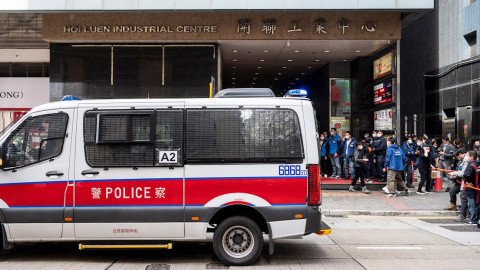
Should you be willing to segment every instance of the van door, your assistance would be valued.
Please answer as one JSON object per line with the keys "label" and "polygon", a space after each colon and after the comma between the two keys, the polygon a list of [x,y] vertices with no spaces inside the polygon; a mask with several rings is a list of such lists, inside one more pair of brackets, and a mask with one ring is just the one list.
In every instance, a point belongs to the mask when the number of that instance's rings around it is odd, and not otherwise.
{"label": "van door", "polygon": [[3,170],[0,174],[0,204],[5,215],[11,238],[15,240],[28,239],[50,239],[62,237],[62,224],[64,219],[65,197],[69,179],[69,167],[73,120],[73,109],[62,109],[37,112],[30,115],[9,135],[3,143]]}
{"label": "van door", "polygon": [[77,239],[138,239],[179,238],[184,237],[184,203],[183,192],[184,172],[182,159],[183,143],[183,102],[150,108],[129,108],[105,109],[79,108],[79,123],[76,141],[75,170],[75,205],[74,209],[75,235]]}

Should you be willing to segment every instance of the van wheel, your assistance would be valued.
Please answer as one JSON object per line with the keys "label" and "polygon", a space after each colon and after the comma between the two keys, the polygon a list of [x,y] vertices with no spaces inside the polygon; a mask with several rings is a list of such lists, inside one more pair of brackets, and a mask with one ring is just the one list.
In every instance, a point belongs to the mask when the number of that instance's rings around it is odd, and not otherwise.
{"label": "van wheel", "polygon": [[261,254],[263,247],[263,238],[262,233],[258,225],[252,220],[246,217],[240,216],[234,216],[225,220],[218,225],[213,236],[213,245],[215,253],[219,259],[227,265],[238,266],[242,266],[249,265],[255,262]]}

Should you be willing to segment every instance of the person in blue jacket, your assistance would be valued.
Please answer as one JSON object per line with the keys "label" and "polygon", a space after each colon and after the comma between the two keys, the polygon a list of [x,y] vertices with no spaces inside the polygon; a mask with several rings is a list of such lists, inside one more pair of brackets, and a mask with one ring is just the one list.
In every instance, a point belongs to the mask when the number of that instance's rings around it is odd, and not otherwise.
{"label": "person in blue jacket", "polygon": [[410,192],[406,185],[401,176],[404,170],[404,166],[406,158],[403,152],[395,142],[395,138],[391,137],[387,140],[387,149],[385,157],[385,161],[383,171],[387,173],[387,182],[388,194],[385,195],[388,197],[396,197],[396,188],[395,183],[403,188],[405,192],[405,195],[409,195]]}
{"label": "person in blue jacket", "polygon": [[328,163],[328,156],[329,146],[328,148],[329,140],[327,136],[326,136],[322,133],[320,136],[320,145],[321,151],[320,149],[321,155],[320,163],[321,167],[321,175],[322,173],[324,177],[327,177],[328,166],[327,161]]}
{"label": "person in blue jacket", "polygon": [[342,139],[341,138],[337,133],[337,132],[336,128],[331,128],[331,137],[329,140],[329,151],[330,159],[332,164],[332,168],[333,172],[331,177],[338,179],[341,177],[341,166],[340,162],[341,146]]}
{"label": "person in blue jacket", "polygon": [[355,179],[354,160],[353,158],[355,150],[357,147],[357,142],[351,135],[351,131],[346,131],[345,136],[342,141],[341,146],[342,150],[342,154],[344,161],[344,163],[345,179],[349,179],[349,170],[351,171],[352,175],[352,179]]}
{"label": "person in blue jacket", "polygon": [[412,178],[413,165],[412,164],[415,160],[415,149],[413,139],[411,136],[408,136],[406,142],[404,142],[401,148],[406,158],[406,161],[404,165],[404,172],[402,175],[402,179],[405,179],[405,174],[406,176],[407,184],[405,185],[409,188],[413,188],[414,187],[412,183],[413,179]]}

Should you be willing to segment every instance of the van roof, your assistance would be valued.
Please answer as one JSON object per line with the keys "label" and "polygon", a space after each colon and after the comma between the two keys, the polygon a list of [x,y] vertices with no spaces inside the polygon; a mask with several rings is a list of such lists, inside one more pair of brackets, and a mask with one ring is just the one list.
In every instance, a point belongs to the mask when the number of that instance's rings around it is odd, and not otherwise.
{"label": "van roof", "polygon": [[82,107],[94,107],[98,106],[115,107],[143,107],[147,104],[156,105],[154,104],[179,105],[184,104],[190,106],[248,106],[246,107],[253,106],[278,105],[285,106],[300,105],[301,100],[309,100],[304,98],[235,98],[231,99],[227,98],[196,98],[174,99],[105,99],[83,100],[78,100],[60,101],[43,104],[32,109],[31,112],[55,109],[62,109]]}

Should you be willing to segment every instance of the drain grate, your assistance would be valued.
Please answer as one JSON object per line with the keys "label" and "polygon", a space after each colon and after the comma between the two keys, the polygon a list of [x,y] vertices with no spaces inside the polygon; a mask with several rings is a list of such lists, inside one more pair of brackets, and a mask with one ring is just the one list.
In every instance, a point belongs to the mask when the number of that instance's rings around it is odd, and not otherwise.
{"label": "drain grate", "polygon": [[461,222],[457,222],[453,220],[455,219],[420,219],[420,220],[428,223],[437,224],[462,224]]}
{"label": "drain grate", "polygon": [[226,265],[221,263],[211,263],[206,265],[206,269],[229,269],[229,266]]}
{"label": "drain grate", "polygon": [[439,226],[441,227],[452,231],[461,232],[480,232],[480,229],[475,225],[465,225],[461,226]]}
{"label": "drain grate", "polygon": [[152,265],[148,265],[145,270],[168,270],[170,269],[170,265],[166,264],[150,264]]}

